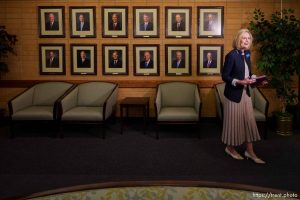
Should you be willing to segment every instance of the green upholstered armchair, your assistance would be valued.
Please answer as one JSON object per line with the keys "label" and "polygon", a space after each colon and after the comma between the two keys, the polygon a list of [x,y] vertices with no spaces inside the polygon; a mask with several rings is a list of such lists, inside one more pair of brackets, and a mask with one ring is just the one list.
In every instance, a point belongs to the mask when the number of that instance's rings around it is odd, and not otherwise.
{"label": "green upholstered armchair", "polygon": [[26,90],[8,102],[9,110],[11,121],[11,137],[14,137],[14,126],[15,122],[20,121],[37,121],[35,120],[44,121],[55,121],[57,117],[57,102],[68,90],[72,88],[72,84],[65,82],[42,82],[44,83],[39,83]]}
{"label": "green upholstered armchair", "polygon": [[179,123],[186,124],[184,123],[190,124],[190,123],[194,124],[198,124],[200,119],[201,109],[201,105],[200,94],[199,89],[197,84],[184,82],[169,82],[167,83],[163,83],[158,85],[156,98],[155,102],[157,127],[156,135],[157,139],[159,138],[158,129],[160,124]]}
{"label": "green upholstered armchair", "polygon": [[[250,93],[253,105],[255,118],[257,122],[258,123],[263,125],[264,133],[264,137],[266,140],[267,136],[267,123],[268,113],[269,103],[268,101],[257,87],[251,88],[253,87],[249,87],[250,89]],[[217,106],[217,115],[220,120],[223,121],[223,104],[225,96],[224,95],[225,83],[215,84],[215,94]]]}
{"label": "green upholstered armchair", "polygon": [[67,95],[59,102],[59,120],[63,123],[88,123],[103,124],[103,138],[105,138],[105,123],[108,118],[114,113],[116,105],[117,99],[118,89],[118,85],[113,83],[105,82],[89,82],[80,84],[76,87]]}

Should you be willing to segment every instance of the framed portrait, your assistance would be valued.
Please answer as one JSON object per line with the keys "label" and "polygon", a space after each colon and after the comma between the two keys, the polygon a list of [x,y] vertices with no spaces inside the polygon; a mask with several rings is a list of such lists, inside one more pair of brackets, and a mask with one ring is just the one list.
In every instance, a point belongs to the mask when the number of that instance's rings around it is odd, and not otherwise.
{"label": "framed portrait", "polygon": [[83,38],[92,37],[96,37],[96,28],[95,7],[70,7],[69,14],[70,12],[70,31],[71,37],[76,38],[74,37]]}
{"label": "framed portrait", "polygon": [[166,20],[165,25],[165,29],[166,37],[169,38],[190,38],[191,36],[191,7],[166,7],[165,10],[165,18]]}
{"label": "framed portrait", "polygon": [[128,73],[128,45],[121,44],[109,45],[103,44],[102,47],[102,58],[103,66],[102,64],[103,74],[106,75],[127,75]]}
{"label": "framed portrait", "polygon": [[198,11],[198,37],[202,37],[207,38],[217,37],[222,38],[224,35],[224,11],[224,7],[213,7],[207,6],[209,7],[197,7]]}
{"label": "framed portrait", "polygon": [[134,66],[134,75],[139,76],[139,75],[146,76],[152,75],[153,76],[158,76],[160,72],[159,63],[159,55],[160,57],[159,49],[159,45],[135,45],[133,46],[134,50],[134,60],[133,58]]}
{"label": "framed portrait", "polygon": [[148,37],[158,38],[159,36],[159,7],[133,7],[134,16],[133,17],[134,37],[139,38],[139,37],[144,38],[150,38]]}
{"label": "framed portrait", "polygon": [[102,37],[128,37],[128,7],[102,7]]}
{"label": "framed portrait", "polygon": [[65,18],[64,13],[65,15],[65,11],[63,6],[50,6],[52,7],[46,6],[40,6],[38,7],[39,13],[39,27],[40,37],[46,37],[44,38],[50,37],[48,38],[54,37],[58,38],[59,37],[65,37],[65,21],[64,23]]}
{"label": "framed portrait", "polygon": [[82,45],[76,44],[71,44],[71,74],[74,75],[96,75],[97,73],[97,53],[97,45],[95,44],[86,44]]}
{"label": "framed portrait", "polygon": [[65,65],[65,45],[63,44],[40,44],[39,47],[39,61],[40,75],[64,75],[66,74]]}
{"label": "framed portrait", "polygon": [[191,75],[191,45],[166,45],[165,47],[166,53],[165,51],[166,60],[165,58],[166,64],[165,63],[166,68],[166,75],[176,76]]}
{"label": "framed portrait", "polygon": [[215,44],[217,45],[198,44],[197,47],[197,69],[198,75],[219,75],[221,72],[221,68],[223,61],[223,45]]}

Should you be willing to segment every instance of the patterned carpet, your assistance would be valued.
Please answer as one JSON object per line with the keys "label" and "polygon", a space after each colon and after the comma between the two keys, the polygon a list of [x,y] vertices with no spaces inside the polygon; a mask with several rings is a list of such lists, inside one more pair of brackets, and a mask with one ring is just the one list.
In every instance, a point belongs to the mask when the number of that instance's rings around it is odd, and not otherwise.
{"label": "patterned carpet", "polygon": [[[270,194],[249,192],[248,191],[225,189],[216,188],[194,187],[169,187],[164,186],[160,187],[130,187],[118,188],[106,189],[90,190],[78,192],[74,192],[55,195],[47,196],[48,197],[31,198],[34,200],[64,200],[68,199],[81,200],[123,200],[172,200],[213,200],[256,200],[260,198],[264,198],[266,194],[267,195],[272,195]],[[278,197],[277,200],[292,200],[292,198],[284,197]],[[271,197],[268,199],[272,199]]]}

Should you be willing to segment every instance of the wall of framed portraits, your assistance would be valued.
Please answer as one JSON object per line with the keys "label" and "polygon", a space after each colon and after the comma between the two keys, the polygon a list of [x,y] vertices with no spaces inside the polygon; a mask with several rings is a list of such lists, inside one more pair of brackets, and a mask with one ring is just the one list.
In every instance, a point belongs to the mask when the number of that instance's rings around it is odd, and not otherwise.
{"label": "wall of framed portraits", "polygon": [[[247,26],[254,8],[259,8],[268,13],[280,9],[280,0],[240,0],[220,0],[216,1],[198,0],[188,0],[184,1],[176,0],[104,0],[100,1],[92,0],[38,1],[2,0],[0,4],[0,25],[5,25],[10,33],[17,35],[18,41],[16,48],[17,56],[11,56],[7,59],[11,70],[2,77],[0,91],[0,106],[5,108],[8,100],[29,85],[40,80],[63,80],[78,83],[84,81],[95,80],[112,81],[120,84],[119,100],[128,96],[151,96],[151,115],[155,114],[153,105],[157,83],[164,81],[171,81],[175,80],[197,82],[201,88],[201,94],[203,102],[202,117],[212,117],[216,115],[214,94],[212,89],[213,85],[221,81],[220,72],[224,57],[230,50],[233,36],[238,29]],[[262,88],[263,92],[270,101],[270,113],[277,108],[278,104],[273,90],[269,88]],[[295,8],[295,15],[300,16],[300,5],[297,0],[283,1],[283,8]],[[252,61],[255,69],[255,52],[252,51]]]}

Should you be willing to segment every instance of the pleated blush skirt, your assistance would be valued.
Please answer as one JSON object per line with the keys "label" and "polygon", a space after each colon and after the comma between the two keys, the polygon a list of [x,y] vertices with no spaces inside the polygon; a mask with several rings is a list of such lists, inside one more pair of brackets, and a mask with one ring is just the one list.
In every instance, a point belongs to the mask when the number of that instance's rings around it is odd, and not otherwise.
{"label": "pleated blush skirt", "polygon": [[222,142],[228,145],[233,146],[237,146],[242,144],[245,142],[252,142],[260,140],[260,137],[256,123],[253,110],[252,102],[251,98],[247,95],[246,90],[243,90],[241,101],[238,103],[231,101],[225,97],[223,106],[224,106],[223,130],[222,133]]}

